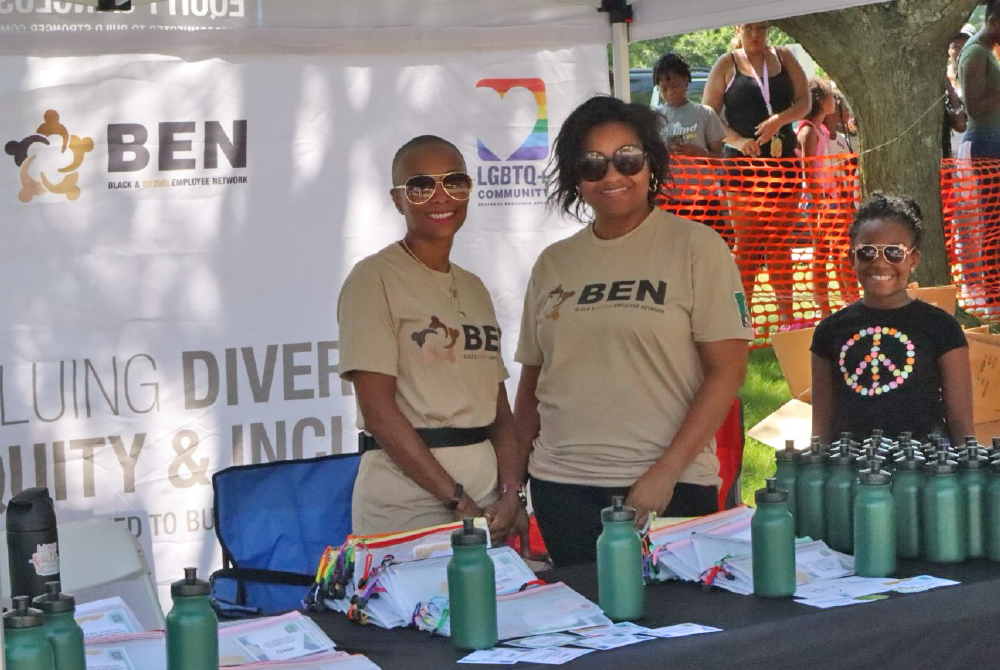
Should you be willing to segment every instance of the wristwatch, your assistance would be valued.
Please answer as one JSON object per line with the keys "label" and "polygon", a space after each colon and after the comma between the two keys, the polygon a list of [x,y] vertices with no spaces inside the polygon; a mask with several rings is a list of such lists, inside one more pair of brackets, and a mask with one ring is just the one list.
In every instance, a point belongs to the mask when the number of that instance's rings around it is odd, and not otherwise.
{"label": "wristwatch", "polygon": [[524,483],[518,482],[510,482],[502,484],[499,488],[500,496],[504,495],[509,491],[516,489],[518,500],[522,507],[527,507],[527,497]]}

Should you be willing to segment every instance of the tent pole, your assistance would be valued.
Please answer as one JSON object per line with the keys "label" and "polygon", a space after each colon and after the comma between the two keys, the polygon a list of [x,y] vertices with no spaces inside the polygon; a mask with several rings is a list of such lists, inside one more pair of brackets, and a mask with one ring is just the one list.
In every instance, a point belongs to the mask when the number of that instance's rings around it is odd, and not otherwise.
{"label": "tent pole", "polygon": [[633,19],[633,12],[628,0],[602,0],[599,11],[607,13],[611,27],[612,77],[615,96],[625,102],[630,102],[629,56],[628,51],[629,40],[628,25]]}
{"label": "tent pole", "polygon": [[616,22],[611,24],[612,36],[612,68],[614,87],[614,96],[626,102],[630,102],[629,52],[628,23],[624,22]]}

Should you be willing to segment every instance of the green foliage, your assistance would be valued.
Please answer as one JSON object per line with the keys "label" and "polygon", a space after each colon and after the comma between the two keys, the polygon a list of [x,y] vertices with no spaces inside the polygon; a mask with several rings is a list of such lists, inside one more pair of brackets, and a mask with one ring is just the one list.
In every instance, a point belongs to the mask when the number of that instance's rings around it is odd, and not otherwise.
{"label": "green foliage", "polygon": [[[734,29],[730,27],[723,27],[679,35],[631,43],[629,47],[629,67],[651,67],[659,56],[672,51],[682,55],[692,68],[711,68],[719,57],[730,50],[730,42],[734,35]],[[788,35],[776,27],[772,27],[769,37],[770,45],[784,45],[794,42]]]}
{"label": "green foliage", "polygon": [[[746,381],[739,395],[743,403],[744,415],[744,431],[748,430],[777,409],[790,399],[790,393],[773,350],[768,348],[751,351]],[[752,503],[754,491],[764,486],[764,479],[773,474],[775,452],[772,448],[748,437],[745,444],[742,475],[740,479],[743,502]]]}

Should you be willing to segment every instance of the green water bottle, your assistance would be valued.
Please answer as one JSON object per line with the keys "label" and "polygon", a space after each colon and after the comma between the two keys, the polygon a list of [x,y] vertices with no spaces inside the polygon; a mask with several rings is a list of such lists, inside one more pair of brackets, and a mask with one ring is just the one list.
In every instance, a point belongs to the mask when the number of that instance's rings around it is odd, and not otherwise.
{"label": "green water bottle", "polygon": [[985,517],[986,513],[985,494],[988,483],[987,471],[990,463],[985,456],[981,455],[979,447],[972,436],[971,443],[966,439],[966,452],[959,460],[959,478],[964,494],[967,525],[968,558],[980,558],[986,555]]}
{"label": "green water bottle", "polygon": [[815,540],[822,540],[826,538],[825,517],[825,488],[827,456],[817,436],[811,440],[810,450],[801,455],[799,461],[800,468],[797,484],[796,514],[797,536],[802,537],[810,537]]}
{"label": "green water bottle", "polygon": [[495,568],[486,551],[486,531],[475,527],[472,518],[464,518],[463,528],[452,533],[451,542],[453,553],[447,567],[449,606],[449,615],[452,643],[456,648],[466,650],[480,650],[493,648],[498,640]]}
{"label": "green water bottle", "polygon": [[987,513],[986,517],[987,529],[987,556],[994,561],[1000,561],[1000,458],[991,462],[989,482],[986,493],[986,501]]}
{"label": "green water bottle", "polygon": [[786,440],[784,450],[776,451],[776,468],[774,476],[777,482],[778,488],[786,490],[788,494],[787,506],[794,519],[796,512],[796,489],[799,470],[799,455],[794,446],[794,440]]}
{"label": "green water bottle", "polygon": [[624,497],[614,495],[611,507],[603,509],[601,513],[603,528],[596,545],[597,557],[599,605],[606,615],[614,621],[634,620],[642,617],[644,610],[644,589],[641,542],[635,527],[635,509],[624,505]]}
{"label": "green water bottle", "polygon": [[895,460],[895,471],[892,484],[892,494],[895,507],[896,529],[896,548],[898,557],[910,559],[919,558],[922,554],[922,536],[921,499],[925,478],[923,471],[925,460],[914,445],[907,440],[901,455]]}
{"label": "green water bottle", "polygon": [[219,670],[218,632],[218,620],[209,602],[210,584],[197,578],[197,568],[185,568],[185,578],[171,583],[172,609],[166,617],[167,670]]}
{"label": "green water bottle", "polygon": [[56,581],[46,582],[47,593],[34,598],[33,603],[43,614],[45,635],[52,647],[54,654],[55,670],[86,670],[86,664],[84,648],[84,633],[74,619],[75,600],[71,595],[60,593],[60,583]]}
{"label": "green water bottle", "polygon": [[43,626],[43,617],[41,611],[29,607],[30,598],[26,595],[13,597],[14,609],[3,614],[4,634],[4,656],[6,663],[6,670],[55,670],[53,649],[46,637]]}
{"label": "green water bottle", "polygon": [[795,546],[795,522],[788,508],[788,492],[778,487],[776,478],[768,478],[766,482],[766,488],[755,491],[756,510],[751,521],[752,567],[754,595],[761,597],[774,598],[790,597],[796,589]]}
{"label": "green water bottle", "polygon": [[888,577],[896,571],[896,546],[895,511],[891,489],[891,475],[881,470],[880,461],[874,460],[870,469],[862,471],[859,475],[860,485],[854,507],[854,544],[855,572],[859,577]]}
{"label": "green water bottle", "polygon": [[947,459],[948,453],[942,449],[935,460],[926,464],[925,469],[927,476],[922,496],[922,510],[924,555],[927,560],[940,563],[961,562],[967,558],[967,514],[965,508],[965,496],[958,478],[957,463]]}
{"label": "green water bottle", "polygon": [[855,478],[854,460],[847,447],[841,440],[834,453],[828,461],[828,474],[825,484],[824,494],[825,498],[824,503],[826,518],[826,541],[829,547],[842,553],[853,553],[853,482]]}

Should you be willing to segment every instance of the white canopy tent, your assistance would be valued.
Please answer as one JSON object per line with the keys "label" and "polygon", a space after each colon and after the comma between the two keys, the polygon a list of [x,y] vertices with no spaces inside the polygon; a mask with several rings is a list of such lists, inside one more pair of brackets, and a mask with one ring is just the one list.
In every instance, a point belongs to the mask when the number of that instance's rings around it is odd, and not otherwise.
{"label": "white canopy tent", "polygon": [[[526,46],[533,44],[615,42],[618,54],[625,43],[721,26],[840,9],[869,3],[873,0],[625,0],[634,14],[629,24],[612,26],[608,13],[599,11],[602,5],[616,5],[618,0],[155,0],[133,0],[135,5],[150,4],[163,17],[179,5],[205,8],[199,16],[211,15],[223,8],[240,7],[243,30],[151,33],[77,34],[44,31],[9,32],[0,43],[0,54],[47,56],[94,52],[94,48],[104,48],[109,52],[140,52],[168,43],[193,49],[253,43],[256,50],[262,46],[253,36],[255,29],[269,28],[269,41],[283,41],[285,48],[307,48],[325,43],[399,41],[401,28],[407,30],[407,41],[415,40],[412,28],[418,28],[416,40],[425,45],[470,43]],[[65,20],[82,8],[66,11],[70,5],[86,5],[89,13],[100,0],[30,0],[0,5],[0,24],[48,15]],[[112,22],[117,12],[104,12],[102,18]],[[308,38],[301,31],[312,33]]]}

